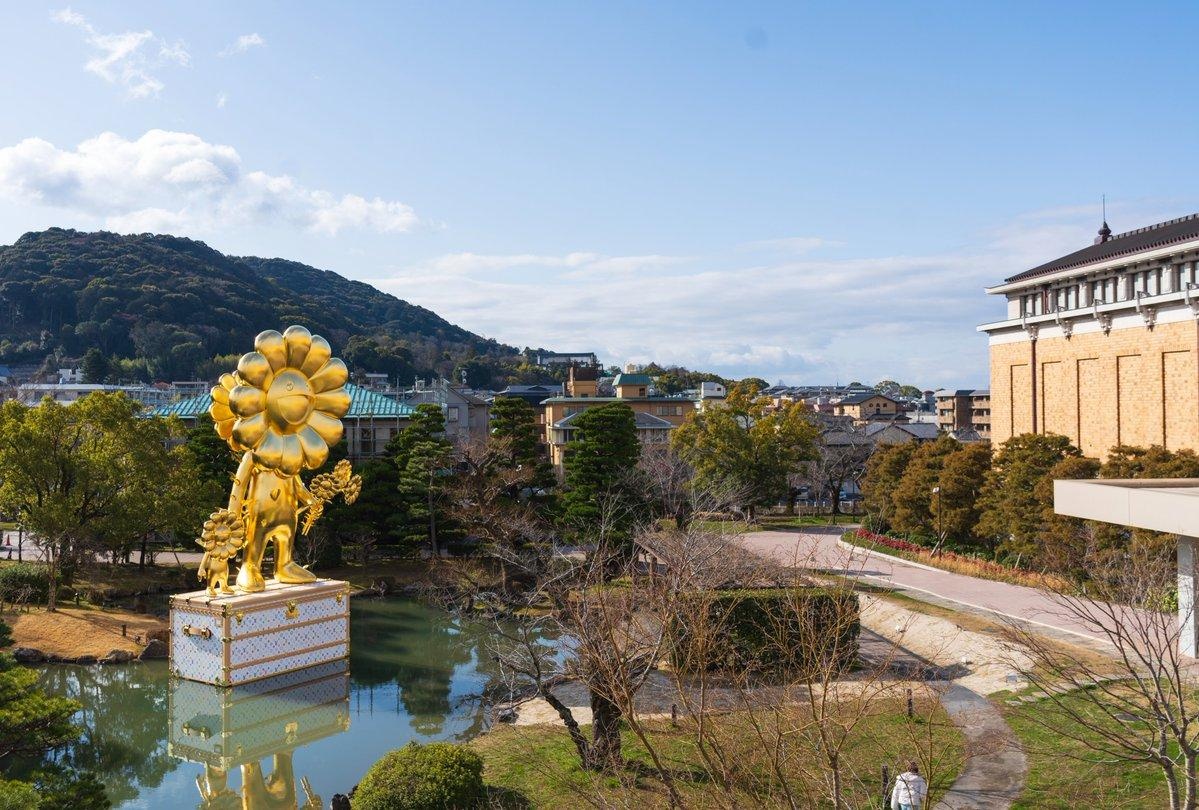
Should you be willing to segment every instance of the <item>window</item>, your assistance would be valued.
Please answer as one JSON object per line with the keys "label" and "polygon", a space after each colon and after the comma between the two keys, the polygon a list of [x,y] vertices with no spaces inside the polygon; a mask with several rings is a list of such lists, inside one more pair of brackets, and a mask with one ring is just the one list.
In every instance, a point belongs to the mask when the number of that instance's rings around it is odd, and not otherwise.
{"label": "window", "polygon": [[459,419],[459,408],[456,406],[451,406],[447,408],[447,422],[457,422]]}

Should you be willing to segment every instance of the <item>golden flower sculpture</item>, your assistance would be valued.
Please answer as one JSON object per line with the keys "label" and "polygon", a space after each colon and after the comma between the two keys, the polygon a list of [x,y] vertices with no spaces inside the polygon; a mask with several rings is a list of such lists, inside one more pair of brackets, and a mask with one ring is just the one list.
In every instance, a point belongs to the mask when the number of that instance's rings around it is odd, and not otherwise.
{"label": "golden flower sculpture", "polygon": [[255,351],[242,355],[235,373],[222,375],[219,385],[212,389],[211,413],[218,433],[237,452],[251,452],[257,466],[291,477],[303,469],[316,469],[327,460],[329,448],[340,440],[343,428],[340,419],[349,409],[350,397],[343,387],[348,377],[347,367],[340,359],[332,358],[329,342],[301,326],[291,326],[282,333],[272,330],[262,332],[255,338]]}
{"label": "golden flower sculpture", "polygon": [[340,493],[347,505],[354,503],[361,491],[362,481],[361,476],[353,473],[352,466],[348,460],[342,459],[334,467],[333,471],[315,476],[309,483],[308,490],[316,500],[307,513],[302,533],[306,535],[313,525],[323,514],[325,504],[333,500]]}
{"label": "golden flower sculpture", "polygon": [[207,580],[207,589],[210,596],[215,596],[218,588],[223,594],[230,594],[234,591],[228,586],[229,570],[229,560],[235,557],[245,543],[245,529],[241,518],[224,508],[212,513],[209,518],[203,525],[201,536],[196,541],[205,551],[198,570],[198,576],[201,581]]}

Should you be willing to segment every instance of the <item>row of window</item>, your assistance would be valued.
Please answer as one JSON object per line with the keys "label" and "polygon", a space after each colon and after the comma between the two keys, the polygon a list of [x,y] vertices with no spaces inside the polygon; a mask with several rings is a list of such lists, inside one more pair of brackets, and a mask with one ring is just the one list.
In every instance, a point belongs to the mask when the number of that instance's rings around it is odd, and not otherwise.
{"label": "row of window", "polygon": [[1198,283],[1196,262],[1179,264],[1133,272],[1122,271],[1105,278],[1079,281],[1021,295],[1021,314],[1025,316],[1043,315],[1058,311],[1088,307],[1095,303],[1110,303],[1135,300],[1140,293],[1149,296],[1181,291],[1191,284]]}

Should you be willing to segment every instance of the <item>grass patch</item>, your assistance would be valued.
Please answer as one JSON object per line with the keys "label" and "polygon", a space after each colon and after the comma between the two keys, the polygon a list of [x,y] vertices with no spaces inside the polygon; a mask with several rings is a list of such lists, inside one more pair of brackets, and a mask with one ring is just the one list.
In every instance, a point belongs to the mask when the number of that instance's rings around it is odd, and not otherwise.
{"label": "grass patch", "polygon": [[[496,728],[471,743],[485,759],[487,784],[509,798],[504,806],[558,807],[595,806],[667,807],[667,793],[643,744],[627,729],[623,734],[624,756],[629,766],[619,775],[593,774],[578,767],[575,749],[559,725]],[[843,773],[848,807],[881,806],[880,768],[890,764],[893,775],[931,735],[937,761],[932,780],[936,800],[955,779],[964,759],[962,737],[937,706],[925,705],[923,714],[932,721],[907,720],[899,702],[879,702],[872,713],[860,724],[847,748]],[[786,802],[779,782],[745,712],[709,716],[706,722],[714,725],[736,775],[735,802],[742,806],[784,806]],[[651,741],[673,776],[686,806],[703,807],[727,805],[721,786],[705,767],[691,722],[681,718],[678,729],[661,720],[649,724]],[[806,725],[796,716],[782,719],[788,732],[783,739],[787,754],[783,770],[790,790],[802,806],[832,806],[823,796],[825,789],[813,736],[800,730]],[[775,715],[763,712],[758,719],[774,725]]]}
{"label": "grass patch", "polygon": [[[1168,807],[1167,792],[1161,771],[1157,766],[1114,762],[1092,750],[1084,742],[1067,737],[1077,735],[1098,740],[1097,734],[1064,717],[1048,699],[1008,707],[998,700],[1010,726],[1025,747],[1029,765],[1029,773],[1025,791],[1012,807],[1028,810],[1069,810],[1084,807],[1121,808]],[[1090,719],[1098,717],[1098,712],[1086,698],[1071,693],[1061,699]],[[1046,727],[1047,722],[1066,734]]]}

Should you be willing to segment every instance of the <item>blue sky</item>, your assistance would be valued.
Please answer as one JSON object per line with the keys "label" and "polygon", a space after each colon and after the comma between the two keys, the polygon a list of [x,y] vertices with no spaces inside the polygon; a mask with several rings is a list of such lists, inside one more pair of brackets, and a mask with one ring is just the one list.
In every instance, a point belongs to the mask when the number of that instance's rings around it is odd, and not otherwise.
{"label": "blue sky", "polygon": [[220,3],[82,3],[7,5],[0,44],[0,243],[49,225],[189,234],[225,252],[292,258],[362,279],[479,332],[513,344],[596,351],[608,362],[655,360],[794,382],[896,378],[926,386],[986,384],[986,345],[973,328],[1003,312],[981,287],[1089,242],[1098,226],[1098,196],[1108,194],[1108,219],[1116,232],[1199,210],[1194,44],[1199,38],[1199,5],[1178,4],[1034,3]]}

